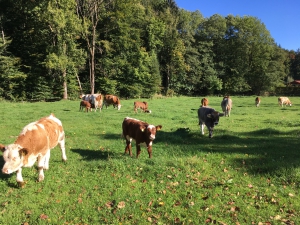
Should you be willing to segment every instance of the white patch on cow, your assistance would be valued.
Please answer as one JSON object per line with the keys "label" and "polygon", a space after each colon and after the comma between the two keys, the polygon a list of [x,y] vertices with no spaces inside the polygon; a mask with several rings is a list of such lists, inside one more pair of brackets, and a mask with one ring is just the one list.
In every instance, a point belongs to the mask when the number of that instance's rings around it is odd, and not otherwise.
{"label": "white patch on cow", "polygon": [[121,109],[121,105],[118,105],[117,108],[119,111]]}
{"label": "white patch on cow", "polygon": [[156,127],[153,125],[148,125],[148,128],[152,129]]}
{"label": "white patch on cow", "polygon": [[36,122],[33,122],[31,123],[26,126],[25,126],[20,134],[21,135],[25,135],[27,131],[37,130],[38,129],[36,125]]}
{"label": "white patch on cow", "polygon": [[136,141],[133,139],[128,135],[126,135],[126,139],[130,142],[132,142],[132,140]]}
{"label": "white patch on cow", "polygon": [[61,121],[57,118],[55,117],[51,114],[48,118],[52,120],[58,124],[60,125],[58,126],[62,126],[62,125]]}
{"label": "white patch on cow", "polygon": [[44,130],[45,130],[45,126],[42,124],[38,123],[37,126],[38,126]]}
{"label": "white patch on cow", "polygon": [[201,132],[203,136],[204,134],[204,132],[205,124],[202,123],[201,126]]}

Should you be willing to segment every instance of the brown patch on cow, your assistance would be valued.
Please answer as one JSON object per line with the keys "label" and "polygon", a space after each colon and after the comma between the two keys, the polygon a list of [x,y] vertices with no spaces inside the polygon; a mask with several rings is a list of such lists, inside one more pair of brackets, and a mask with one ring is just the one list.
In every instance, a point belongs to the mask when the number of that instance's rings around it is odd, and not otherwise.
{"label": "brown patch on cow", "polygon": [[83,109],[84,107],[86,112],[87,112],[91,110],[91,106],[92,107],[90,102],[83,100],[80,102],[80,109],[78,110],[82,111]]}

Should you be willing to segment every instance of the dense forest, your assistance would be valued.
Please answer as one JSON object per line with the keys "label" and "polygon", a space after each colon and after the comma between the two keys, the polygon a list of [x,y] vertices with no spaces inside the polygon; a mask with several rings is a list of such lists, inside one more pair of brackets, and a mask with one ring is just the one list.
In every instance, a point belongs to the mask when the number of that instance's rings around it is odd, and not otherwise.
{"label": "dense forest", "polygon": [[0,0],[0,99],[15,100],[74,99],[81,93],[91,93],[116,94],[123,98],[150,97],[156,94],[194,96],[216,94],[260,94],[273,91],[277,88],[295,79],[300,79],[300,50],[286,50],[276,43],[262,21],[258,18],[250,16],[222,16],[217,14],[205,19],[199,10],[193,12],[178,8],[175,0]]}

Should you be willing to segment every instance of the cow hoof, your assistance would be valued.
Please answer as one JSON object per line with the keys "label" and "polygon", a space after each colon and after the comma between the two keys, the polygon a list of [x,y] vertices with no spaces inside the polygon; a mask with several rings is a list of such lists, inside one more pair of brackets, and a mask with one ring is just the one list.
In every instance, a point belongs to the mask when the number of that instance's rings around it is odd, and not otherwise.
{"label": "cow hoof", "polygon": [[40,175],[39,174],[38,182],[40,182],[44,180],[44,176]]}
{"label": "cow hoof", "polygon": [[18,182],[18,186],[21,188],[24,188],[26,183],[24,182]]}

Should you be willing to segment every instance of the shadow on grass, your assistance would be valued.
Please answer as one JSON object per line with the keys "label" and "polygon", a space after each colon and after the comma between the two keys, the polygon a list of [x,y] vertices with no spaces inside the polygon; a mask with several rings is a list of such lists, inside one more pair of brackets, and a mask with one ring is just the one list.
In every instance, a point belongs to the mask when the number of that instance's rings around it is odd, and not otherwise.
{"label": "shadow on grass", "polygon": [[71,149],[71,151],[80,155],[81,155],[82,159],[83,160],[87,161],[94,160],[108,160],[109,157],[113,157],[114,155],[114,153],[112,152],[102,151],[98,150],[98,151],[87,149]]}

